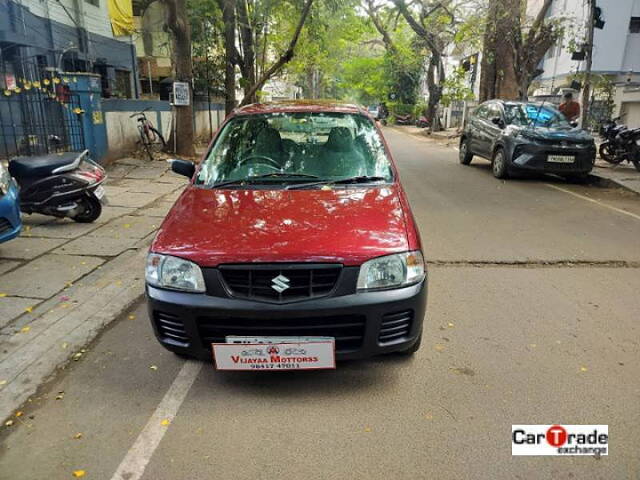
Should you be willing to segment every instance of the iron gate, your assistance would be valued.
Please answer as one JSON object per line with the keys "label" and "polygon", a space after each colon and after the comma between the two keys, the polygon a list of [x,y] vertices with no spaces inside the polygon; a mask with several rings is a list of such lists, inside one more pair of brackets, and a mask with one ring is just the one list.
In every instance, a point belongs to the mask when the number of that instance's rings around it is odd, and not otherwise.
{"label": "iron gate", "polygon": [[81,108],[78,95],[70,93],[67,89],[58,89],[56,93],[38,88],[32,88],[28,90],[0,92],[0,158],[7,159],[17,156],[26,156],[46,154],[55,152],[84,150],[85,146],[81,116],[83,112]]}

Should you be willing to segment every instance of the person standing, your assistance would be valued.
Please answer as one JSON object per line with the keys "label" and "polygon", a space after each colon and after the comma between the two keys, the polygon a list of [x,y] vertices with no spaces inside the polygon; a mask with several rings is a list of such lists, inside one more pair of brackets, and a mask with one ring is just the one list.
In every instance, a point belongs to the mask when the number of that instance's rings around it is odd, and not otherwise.
{"label": "person standing", "polygon": [[560,104],[559,109],[565,116],[569,122],[575,121],[579,118],[580,114],[581,108],[579,103],[573,100],[573,96],[571,92],[567,92],[564,96],[564,102]]}

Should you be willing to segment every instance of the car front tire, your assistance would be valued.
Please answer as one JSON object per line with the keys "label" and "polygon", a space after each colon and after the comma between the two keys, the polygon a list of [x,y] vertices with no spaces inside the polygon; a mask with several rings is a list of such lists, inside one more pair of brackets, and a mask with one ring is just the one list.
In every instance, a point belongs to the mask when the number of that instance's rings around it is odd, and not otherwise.
{"label": "car front tire", "polygon": [[509,178],[507,160],[506,155],[503,149],[499,147],[495,152],[493,156],[492,163],[492,171],[495,178],[501,179],[505,179]]}
{"label": "car front tire", "polygon": [[461,142],[459,148],[459,160],[460,164],[465,165],[469,165],[473,158],[473,154],[469,150],[469,144],[468,139],[464,138]]}

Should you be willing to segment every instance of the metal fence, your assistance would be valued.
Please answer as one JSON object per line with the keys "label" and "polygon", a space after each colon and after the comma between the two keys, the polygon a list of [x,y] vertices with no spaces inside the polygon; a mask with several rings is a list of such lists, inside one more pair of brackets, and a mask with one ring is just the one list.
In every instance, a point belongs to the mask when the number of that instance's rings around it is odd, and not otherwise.
{"label": "metal fence", "polygon": [[81,116],[83,112],[81,108],[78,96],[69,92],[62,88],[58,89],[54,92],[32,87],[30,90],[0,92],[0,158],[7,159],[17,156],[28,155],[37,155],[62,151],[83,150],[85,146]]}

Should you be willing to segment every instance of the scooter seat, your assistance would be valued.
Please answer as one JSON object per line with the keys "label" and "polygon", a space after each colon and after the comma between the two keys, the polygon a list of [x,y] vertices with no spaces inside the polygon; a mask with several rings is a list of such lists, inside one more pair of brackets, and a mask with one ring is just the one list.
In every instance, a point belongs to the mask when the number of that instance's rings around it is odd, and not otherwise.
{"label": "scooter seat", "polygon": [[82,157],[87,153],[85,152],[67,152],[47,154],[48,155],[17,157],[9,161],[9,171],[12,176],[16,178],[43,177],[53,175],[55,170],[67,166],[72,167]]}

